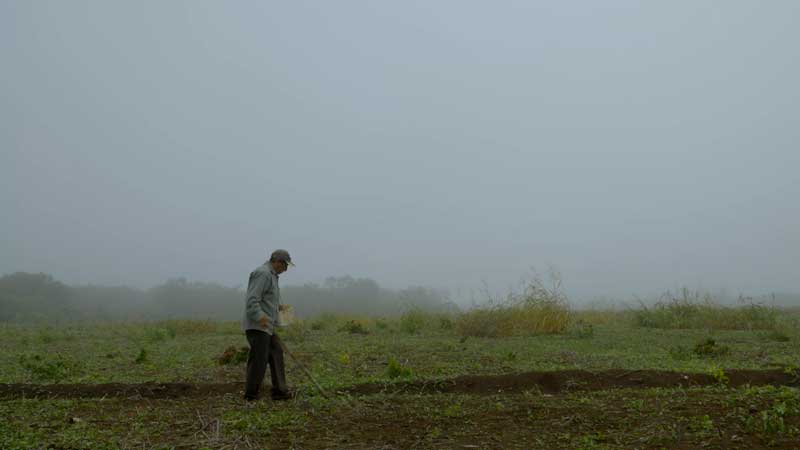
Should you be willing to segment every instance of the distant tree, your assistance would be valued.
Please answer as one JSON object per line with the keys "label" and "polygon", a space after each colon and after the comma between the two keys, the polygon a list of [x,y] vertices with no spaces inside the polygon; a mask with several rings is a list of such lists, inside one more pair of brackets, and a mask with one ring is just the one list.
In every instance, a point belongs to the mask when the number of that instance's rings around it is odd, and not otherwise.
{"label": "distant tree", "polygon": [[70,289],[63,283],[56,281],[50,274],[18,272],[0,277],[0,320],[6,321],[15,320],[44,319],[56,321],[64,319],[70,312]]}

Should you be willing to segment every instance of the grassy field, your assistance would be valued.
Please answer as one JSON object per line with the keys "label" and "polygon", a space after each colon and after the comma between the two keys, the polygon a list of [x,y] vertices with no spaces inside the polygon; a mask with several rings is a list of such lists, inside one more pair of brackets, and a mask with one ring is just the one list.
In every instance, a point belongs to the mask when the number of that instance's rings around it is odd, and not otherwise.
{"label": "grassy field", "polygon": [[[447,316],[412,311],[403,316],[384,319],[324,316],[296,323],[281,332],[286,344],[333,398],[322,397],[288,357],[289,382],[299,389],[298,397],[288,402],[261,401],[248,407],[240,399],[245,365],[234,360],[220,365],[223,352],[247,345],[237,323],[184,321],[149,323],[88,323],[56,326],[0,324],[0,384],[0,448],[386,448],[800,448],[800,392],[797,387],[800,357],[798,313],[759,308],[726,309],[700,305],[690,309],[678,305],[622,312],[594,311],[568,312],[561,327],[549,324],[530,333],[518,326],[513,333],[484,333],[493,320],[513,320],[497,311],[486,311],[484,323],[473,315]],[[102,395],[85,390],[109,382]]]}

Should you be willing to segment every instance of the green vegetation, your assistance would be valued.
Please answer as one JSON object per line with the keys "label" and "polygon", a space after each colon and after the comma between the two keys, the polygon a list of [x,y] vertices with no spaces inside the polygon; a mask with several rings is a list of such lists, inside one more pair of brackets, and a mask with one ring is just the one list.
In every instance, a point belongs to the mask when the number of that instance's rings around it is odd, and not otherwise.
{"label": "green vegetation", "polygon": [[391,378],[406,377],[411,377],[413,373],[412,369],[402,364],[394,357],[390,357],[388,361],[386,372],[387,377]]}
{"label": "green vegetation", "polygon": [[536,278],[529,283],[521,294],[512,293],[502,302],[492,305],[477,308],[460,315],[456,323],[456,328],[463,337],[496,337],[519,336],[542,334],[556,334],[563,333],[569,326],[573,318],[566,296],[560,291],[560,280],[553,274],[554,284],[553,288],[546,288],[541,280]]}
{"label": "green vegetation", "polygon": [[[322,397],[291,359],[287,358],[289,382],[300,390],[297,399],[282,403],[264,401],[245,406],[237,394],[219,394],[187,398],[0,399],[0,448],[169,448],[181,444],[196,448],[340,448],[358,442],[367,447],[436,448],[583,448],[759,448],[789,446],[800,438],[800,393],[794,387],[752,387],[736,382],[736,369],[771,370],[797,379],[800,350],[797,346],[800,312],[774,309],[756,313],[749,303],[736,308],[715,306],[702,300],[699,307],[684,307],[681,314],[660,313],[658,328],[640,320],[642,310],[576,310],[554,292],[531,289],[504,301],[465,312],[429,311],[411,306],[399,314],[378,316],[325,314],[299,321],[278,331],[293,354],[334,398]],[[102,321],[47,325],[0,323],[0,383],[68,384],[173,382],[239,384],[243,379],[248,350],[237,321],[172,320],[134,322]],[[592,374],[609,369],[623,370],[622,375],[654,369],[699,374],[710,386],[661,389],[627,388],[604,391],[589,389],[581,379],[565,379],[561,391],[553,393],[546,383],[511,392],[500,389],[477,393],[438,393],[430,387],[446,388],[461,376],[512,374],[530,371],[581,370]],[[725,327],[710,319],[717,312],[762,325]],[[347,393],[354,385],[377,386],[372,394]],[[412,383],[411,388],[399,390],[401,383]]]}
{"label": "green vegetation", "polygon": [[776,309],[761,303],[757,303],[750,299],[740,299],[742,305],[737,307],[723,306],[714,302],[710,295],[683,289],[678,297],[669,293],[665,294],[661,300],[650,308],[641,302],[641,308],[632,312],[636,324],[642,327],[668,329],[702,329],[725,330],[751,330],[756,329],[767,330],[775,328],[778,323],[778,314]]}

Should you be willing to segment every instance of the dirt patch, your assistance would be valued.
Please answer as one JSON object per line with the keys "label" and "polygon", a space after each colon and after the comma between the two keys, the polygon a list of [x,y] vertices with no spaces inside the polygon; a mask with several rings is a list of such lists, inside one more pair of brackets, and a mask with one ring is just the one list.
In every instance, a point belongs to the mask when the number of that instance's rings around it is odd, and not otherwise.
{"label": "dirt patch", "polygon": [[0,384],[0,399],[19,398],[91,398],[114,397],[165,398],[198,397],[214,396],[242,392],[245,384],[243,383],[196,384],[192,383],[149,383],[131,384],[109,383],[107,384],[52,384],[48,385],[32,384]]}
{"label": "dirt patch", "polygon": [[[354,386],[343,391],[353,394],[363,395],[387,392],[494,394],[505,392],[520,392],[535,388],[546,394],[573,391],[587,391],[626,388],[671,388],[714,385],[720,383],[714,377],[708,374],[650,370],[611,370],[596,372],[573,370],[566,371],[532,372],[516,374],[476,376],[462,376],[447,380],[432,382],[419,381],[387,384],[373,383]],[[797,377],[787,374],[780,370],[731,370],[724,373],[730,380],[726,383],[733,388],[747,384],[755,386],[762,385],[798,385]]]}
{"label": "dirt patch", "polygon": [[[573,370],[568,371],[534,372],[515,374],[475,376],[462,376],[447,380],[392,383],[372,383],[356,385],[339,391],[360,396],[381,393],[448,393],[489,394],[522,392],[533,389],[549,394],[576,391],[590,391],[623,388],[670,388],[716,385],[719,381],[707,374],[649,370],[612,370],[596,372]],[[94,384],[0,384],[0,399],[26,398],[91,398],[114,397],[165,398],[204,397],[243,393],[244,382],[231,383],[201,384],[188,383]],[[729,379],[727,384],[732,387],[750,385],[799,386],[797,377],[785,373],[781,370],[731,370],[724,373]]]}

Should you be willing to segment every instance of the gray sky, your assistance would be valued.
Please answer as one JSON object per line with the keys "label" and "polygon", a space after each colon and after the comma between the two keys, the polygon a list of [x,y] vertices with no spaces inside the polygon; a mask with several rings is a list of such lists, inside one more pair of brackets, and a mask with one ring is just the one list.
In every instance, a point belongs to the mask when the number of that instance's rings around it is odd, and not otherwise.
{"label": "gray sky", "polygon": [[628,297],[682,285],[736,291],[800,290],[800,122],[798,1],[467,1],[338,2],[1,1],[0,9],[0,272],[45,271],[64,281],[149,286],[177,276],[236,285],[277,246],[290,249],[299,266],[284,278],[292,285],[342,274],[370,277],[387,286],[428,285],[465,293],[486,283],[503,291],[535,267],[558,266],[573,297]]}

